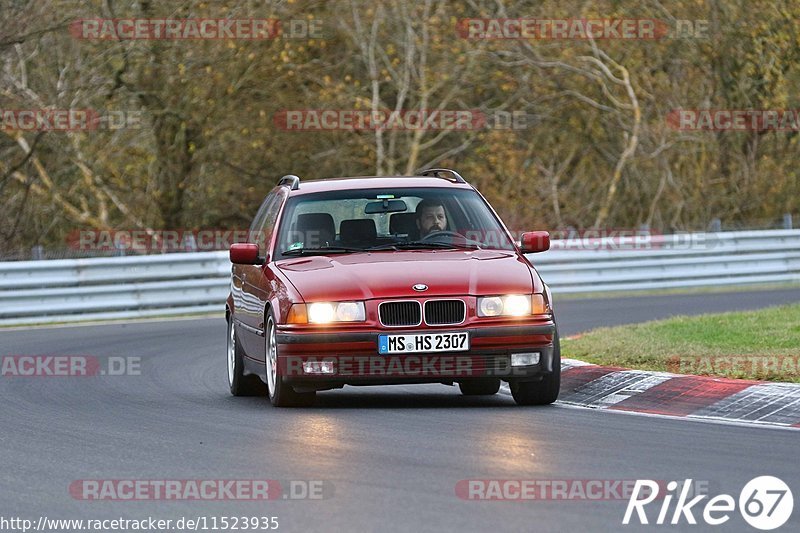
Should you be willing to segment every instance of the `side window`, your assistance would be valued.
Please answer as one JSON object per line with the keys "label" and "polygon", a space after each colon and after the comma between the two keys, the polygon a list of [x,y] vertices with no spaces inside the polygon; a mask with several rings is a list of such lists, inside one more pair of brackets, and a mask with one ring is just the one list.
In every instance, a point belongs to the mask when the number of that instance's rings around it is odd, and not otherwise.
{"label": "side window", "polygon": [[260,233],[261,238],[268,243],[274,230],[279,212],[283,203],[284,195],[281,191],[277,191],[266,207],[263,219],[260,226],[256,228],[256,231]]}
{"label": "side window", "polygon": [[263,225],[269,211],[272,206],[276,203],[276,199],[280,196],[274,191],[266,197],[258,211],[249,229],[247,242],[252,243],[261,243],[265,240],[258,234]]}

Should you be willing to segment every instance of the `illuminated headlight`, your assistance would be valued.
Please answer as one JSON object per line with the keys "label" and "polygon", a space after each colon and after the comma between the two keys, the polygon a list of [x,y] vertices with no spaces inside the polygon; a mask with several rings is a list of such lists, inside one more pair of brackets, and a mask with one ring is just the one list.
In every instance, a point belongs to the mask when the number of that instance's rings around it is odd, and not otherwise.
{"label": "illuminated headlight", "polygon": [[522,316],[531,314],[531,299],[530,295],[508,295],[504,296],[482,297],[478,299],[478,316],[483,317],[506,316]]}
{"label": "illuminated headlight", "polygon": [[332,303],[326,302],[317,302],[308,305],[308,321],[311,323],[350,322],[365,321],[365,308],[363,302],[336,302]]}

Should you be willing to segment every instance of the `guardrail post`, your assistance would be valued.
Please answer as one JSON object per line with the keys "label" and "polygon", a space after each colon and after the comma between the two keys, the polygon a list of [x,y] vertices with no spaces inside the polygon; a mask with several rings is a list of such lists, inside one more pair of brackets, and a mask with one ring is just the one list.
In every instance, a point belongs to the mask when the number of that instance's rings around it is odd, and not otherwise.
{"label": "guardrail post", "polygon": [[792,214],[790,213],[785,213],[783,216],[783,229],[792,229],[793,222],[792,219]]}
{"label": "guardrail post", "polygon": [[43,260],[44,258],[44,249],[42,245],[35,245],[31,250],[31,256],[32,260]]}
{"label": "guardrail post", "polygon": [[709,227],[709,231],[712,232],[722,232],[721,221],[719,218],[715,218],[713,219],[712,219]]}

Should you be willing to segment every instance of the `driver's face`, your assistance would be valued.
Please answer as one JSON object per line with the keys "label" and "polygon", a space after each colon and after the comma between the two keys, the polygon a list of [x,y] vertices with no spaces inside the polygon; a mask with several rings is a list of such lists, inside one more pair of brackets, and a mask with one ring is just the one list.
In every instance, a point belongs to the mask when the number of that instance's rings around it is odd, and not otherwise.
{"label": "driver's face", "polygon": [[434,206],[436,207],[425,208],[417,219],[417,225],[420,231],[420,236],[423,237],[432,232],[439,231],[444,231],[447,226],[447,219],[443,206]]}

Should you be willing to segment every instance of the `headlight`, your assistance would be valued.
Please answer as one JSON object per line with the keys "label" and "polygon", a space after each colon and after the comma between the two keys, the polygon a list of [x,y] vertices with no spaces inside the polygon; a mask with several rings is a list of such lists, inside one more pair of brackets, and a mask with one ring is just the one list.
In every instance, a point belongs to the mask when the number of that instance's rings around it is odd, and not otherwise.
{"label": "headlight", "polygon": [[365,321],[365,311],[363,302],[341,302],[336,306],[335,315],[336,321],[350,322],[355,321]]}
{"label": "headlight", "polygon": [[524,295],[508,295],[503,300],[503,314],[513,316],[523,316],[531,313],[531,309],[530,296]]}
{"label": "headlight", "polygon": [[503,302],[501,297],[485,297],[478,299],[478,316],[485,317],[500,316],[503,311]]}
{"label": "headlight", "polygon": [[316,302],[308,305],[308,323],[314,323],[321,324],[333,322],[352,322],[365,320],[365,308],[363,302]]}
{"label": "headlight", "polygon": [[308,314],[309,322],[314,323],[327,323],[332,321],[334,317],[334,308],[333,304],[324,302],[319,302],[313,303],[308,307]]}
{"label": "headlight", "polygon": [[520,295],[511,295],[484,297],[478,298],[478,307],[477,312],[479,317],[512,316],[524,316],[532,314],[541,314],[546,312],[543,296],[541,294],[527,295]]}

